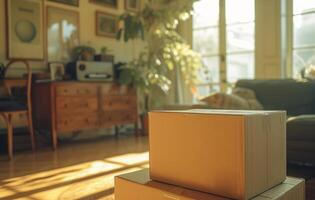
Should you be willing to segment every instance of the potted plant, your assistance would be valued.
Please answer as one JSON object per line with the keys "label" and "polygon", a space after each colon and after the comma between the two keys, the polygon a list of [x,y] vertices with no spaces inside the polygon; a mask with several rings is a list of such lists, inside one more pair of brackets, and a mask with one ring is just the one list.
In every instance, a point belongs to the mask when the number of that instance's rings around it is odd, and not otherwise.
{"label": "potted plant", "polygon": [[79,60],[90,61],[94,60],[95,49],[92,47],[81,45],[83,46],[78,46],[73,49],[73,59],[75,60]]}
{"label": "potted plant", "polygon": [[117,31],[117,39],[123,39],[126,43],[130,40],[140,39],[146,42],[146,49],[140,53],[138,57],[130,62],[124,67],[121,70],[119,81],[122,84],[127,84],[136,87],[143,98],[143,113],[142,117],[145,122],[146,115],[150,108],[150,103],[156,99],[151,98],[154,91],[159,90],[166,94],[169,92],[172,83],[171,75],[175,70],[179,72],[184,79],[186,84],[193,85],[196,83],[198,70],[201,66],[199,54],[193,51],[183,38],[178,34],[177,29],[179,22],[188,19],[193,8],[193,3],[197,0],[149,0],[143,10],[136,14],[124,13],[118,18],[123,26]]}

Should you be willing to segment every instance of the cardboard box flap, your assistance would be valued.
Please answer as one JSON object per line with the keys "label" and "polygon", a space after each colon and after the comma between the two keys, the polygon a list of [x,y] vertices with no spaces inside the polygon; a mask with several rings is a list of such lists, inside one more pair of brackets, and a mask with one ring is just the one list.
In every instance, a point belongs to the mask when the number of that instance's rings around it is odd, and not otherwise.
{"label": "cardboard box flap", "polygon": [[286,111],[270,111],[258,110],[260,111],[252,110],[231,110],[213,109],[191,109],[189,110],[156,110],[149,112],[152,113],[168,113],[195,114],[199,114],[218,115],[235,115],[239,116],[254,115],[267,115],[281,112],[286,113]]}

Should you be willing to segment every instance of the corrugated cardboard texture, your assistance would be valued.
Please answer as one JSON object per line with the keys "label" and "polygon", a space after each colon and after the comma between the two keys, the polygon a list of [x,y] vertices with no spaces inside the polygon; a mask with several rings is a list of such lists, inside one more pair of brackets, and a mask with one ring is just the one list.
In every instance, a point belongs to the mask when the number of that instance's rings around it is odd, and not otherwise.
{"label": "corrugated cardboard texture", "polygon": [[[115,200],[229,200],[229,198],[220,197],[212,194],[195,191],[172,185],[150,180],[149,175],[149,169],[145,169],[139,171],[130,173],[115,177]],[[304,188],[305,184],[303,180],[299,179],[291,178],[287,178],[285,182],[258,196],[253,199],[256,200],[304,200],[305,193]]]}
{"label": "corrugated cardboard texture", "polygon": [[236,199],[248,199],[280,183],[285,179],[286,174],[285,157],[286,159],[285,144],[285,112],[249,111],[200,110],[190,110],[188,111],[172,111],[152,112],[149,114],[150,144],[150,175],[152,179],[201,191]]}

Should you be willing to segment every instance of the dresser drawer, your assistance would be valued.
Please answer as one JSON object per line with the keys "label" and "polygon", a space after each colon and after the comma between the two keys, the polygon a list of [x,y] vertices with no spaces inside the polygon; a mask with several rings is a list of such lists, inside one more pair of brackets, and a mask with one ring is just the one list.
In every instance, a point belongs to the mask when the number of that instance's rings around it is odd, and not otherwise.
{"label": "dresser drawer", "polygon": [[64,84],[62,85],[57,85],[56,88],[56,96],[94,96],[96,97],[98,93],[98,86],[93,84]]}
{"label": "dresser drawer", "polygon": [[130,109],[132,110],[137,108],[137,100],[136,96],[118,95],[114,96],[105,96],[101,103],[103,112],[104,111],[117,110],[126,110]]}
{"label": "dresser drawer", "polygon": [[128,123],[132,123],[136,121],[137,119],[137,113],[132,111],[113,111],[109,112],[104,112],[101,117],[101,125],[106,126],[123,124]]}
{"label": "dresser drawer", "polygon": [[114,84],[105,84],[107,85],[103,85],[101,88],[100,94],[104,96],[109,95],[136,95],[136,92],[134,88],[127,86],[121,86]]}
{"label": "dresser drawer", "polygon": [[64,96],[62,97],[57,97],[56,100],[56,108],[57,116],[71,114],[69,115],[78,114],[83,114],[93,112],[97,112],[98,108],[98,99],[93,97],[78,97]]}
{"label": "dresser drawer", "polygon": [[75,115],[68,117],[61,117],[58,119],[57,120],[57,131],[66,132],[83,130],[87,129],[91,129],[99,127],[99,121],[97,115],[97,113],[89,113],[91,114],[79,115]]}

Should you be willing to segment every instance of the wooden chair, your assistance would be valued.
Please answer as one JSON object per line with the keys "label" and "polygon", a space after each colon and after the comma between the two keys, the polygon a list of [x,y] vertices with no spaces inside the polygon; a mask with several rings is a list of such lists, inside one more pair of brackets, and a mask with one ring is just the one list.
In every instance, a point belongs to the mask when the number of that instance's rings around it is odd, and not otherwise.
{"label": "wooden chair", "polygon": [[[6,78],[2,81],[7,91],[9,98],[1,99],[0,97],[0,114],[3,118],[5,122],[7,130],[8,152],[9,158],[12,159],[13,157],[13,126],[12,122],[13,116],[18,115],[25,114],[28,119],[28,127],[30,135],[32,150],[35,151],[35,142],[32,115],[31,89],[32,74],[30,66],[27,61],[23,60],[12,60],[7,64],[5,72],[5,78],[6,76],[8,71],[12,64],[17,63],[22,63],[26,67],[27,73],[27,77],[24,79],[8,79]],[[25,87],[26,91],[26,98],[22,99],[14,98],[12,95],[12,88],[15,87],[21,87],[21,86]]]}

